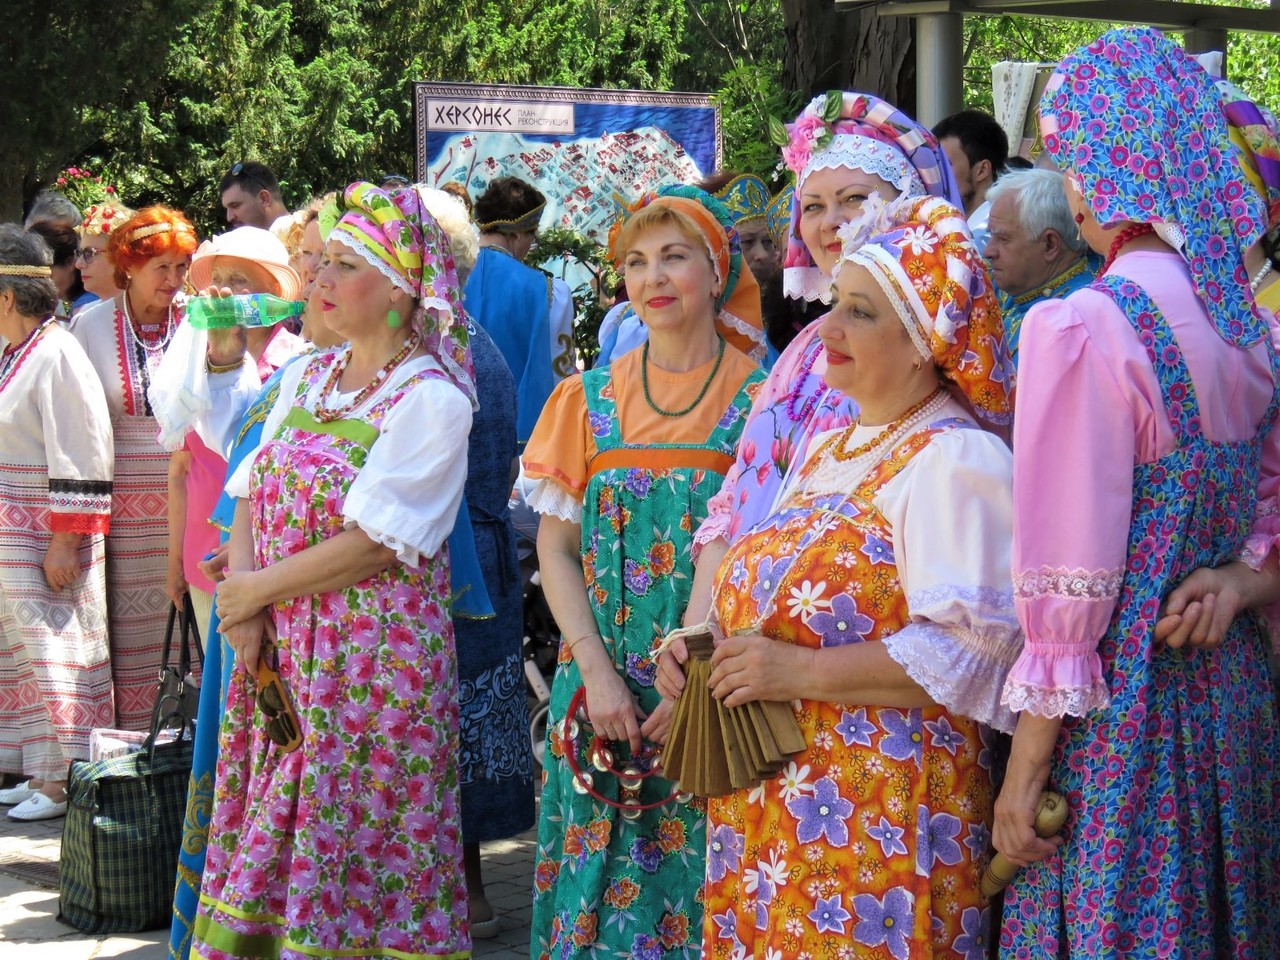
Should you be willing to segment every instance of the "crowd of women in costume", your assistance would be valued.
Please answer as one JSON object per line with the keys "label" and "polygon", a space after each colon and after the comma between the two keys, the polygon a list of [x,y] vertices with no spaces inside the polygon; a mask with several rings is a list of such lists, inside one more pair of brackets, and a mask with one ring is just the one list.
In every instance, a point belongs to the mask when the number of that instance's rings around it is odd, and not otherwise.
{"label": "crowd of women in costume", "polygon": [[[86,715],[123,721],[141,705],[150,647],[114,648],[149,621],[142,602],[110,602],[111,657],[102,599],[159,591],[158,604],[204,589],[220,635],[205,664],[192,809],[205,811],[179,872],[174,948],[201,957],[464,957],[476,928],[492,923],[474,843],[532,822],[527,751],[477,731],[490,714],[521,725],[505,657],[465,667],[483,641],[468,629],[513,609],[507,496],[517,447],[548,602],[563,634],[550,708],[533,881],[532,958],[607,957],[1255,957],[1280,955],[1280,767],[1265,611],[1280,599],[1280,439],[1271,435],[1280,407],[1272,313],[1280,246],[1280,141],[1271,116],[1222,87],[1156,30],[1111,31],[1058,64],[1039,105],[1042,135],[1083,241],[1105,261],[1095,282],[1021,315],[1016,371],[998,301],[947,155],[929,131],[880,98],[853,92],[816,98],[792,122],[782,158],[794,178],[781,287],[828,312],[782,337],[768,371],[761,289],[724,182],[667,187],[636,201],[609,236],[627,298],[603,329],[610,363],[560,379],[541,369],[553,290],[519,274],[516,249],[539,207],[476,211],[477,229],[441,191],[357,183],[299,227],[318,264],[295,273],[286,252],[244,227],[200,248],[179,214],[152,208],[106,231],[119,294],[58,327],[48,251],[15,228],[0,227],[0,389],[25,401],[0,404],[4,567],[0,577],[0,670],[8,670],[0,730],[24,729],[21,751],[0,737],[0,761],[55,787]],[[789,703],[806,744],[777,775],[717,797],[693,797],[664,774],[661,752],[687,684],[682,625],[713,633],[709,692],[727,708],[756,700]],[[193,418],[180,456],[160,449],[145,383],[179,322],[188,265],[199,289],[306,295],[305,349],[210,334],[205,365],[214,408]],[[193,516],[192,477],[219,469],[225,546],[179,571],[149,539],[175,530],[175,499]],[[539,317],[526,327],[462,278],[487,235],[482,274]],[[1032,824],[1046,788],[1064,797],[1069,817],[1059,837],[1040,837]],[[993,850],[1022,868],[1002,898],[986,898],[979,883]],[[61,673],[23,654],[28,647],[77,656]]]}

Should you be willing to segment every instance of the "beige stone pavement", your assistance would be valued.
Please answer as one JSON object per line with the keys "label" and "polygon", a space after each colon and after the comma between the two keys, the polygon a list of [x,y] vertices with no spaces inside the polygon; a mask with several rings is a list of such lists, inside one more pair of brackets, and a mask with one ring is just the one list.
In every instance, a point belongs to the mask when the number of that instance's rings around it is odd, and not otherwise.
{"label": "beige stone pavement", "polygon": [[[13,874],[24,867],[57,864],[61,842],[62,820],[28,823],[17,822],[0,813],[0,959],[5,960],[98,960],[102,958],[125,958],[129,960],[167,960],[168,929],[129,935],[89,936],[57,921],[58,894],[56,888]],[[518,838],[484,844],[482,850],[487,894],[501,921],[495,938],[476,941],[473,957],[528,960],[534,838],[532,831]]]}

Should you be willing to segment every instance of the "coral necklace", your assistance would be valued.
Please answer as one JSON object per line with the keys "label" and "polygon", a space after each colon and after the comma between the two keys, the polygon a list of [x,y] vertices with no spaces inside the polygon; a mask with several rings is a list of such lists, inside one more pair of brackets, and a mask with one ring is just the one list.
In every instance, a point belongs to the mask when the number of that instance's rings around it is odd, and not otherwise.
{"label": "coral necklace", "polygon": [[847,442],[859,425],[859,421],[855,419],[835,441],[832,448],[832,452],[836,460],[843,462],[856,459],[874,449],[903,426],[909,420],[945,392],[945,387],[939,386],[936,390],[911,407],[890,423],[872,439],[851,450],[846,449]]}
{"label": "coral necklace", "polygon": [[326,400],[335,390],[350,361],[351,355],[350,349],[332,366],[319,394],[319,398],[313,414],[317,421],[325,423],[341,419],[365,402],[398,367],[409,358],[421,343],[420,337],[415,333],[404,341],[402,348],[386,361],[365,387],[360,390],[350,402],[336,407],[329,407]]}
{"label": "coral necklace", "polygon": [[1106,259],[1099,273],[1099,277],[1107,272],[1125,245],[1137,238],[1155,233],[1154,226],[1150,223],[1137,223],[1120,231],[1113,239]]}

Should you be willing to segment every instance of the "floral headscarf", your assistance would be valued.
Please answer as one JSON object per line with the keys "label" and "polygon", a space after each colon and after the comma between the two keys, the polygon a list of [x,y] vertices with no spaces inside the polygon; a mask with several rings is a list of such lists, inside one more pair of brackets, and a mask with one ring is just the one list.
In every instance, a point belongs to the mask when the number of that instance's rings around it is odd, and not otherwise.
{"label": "floral headscarf", "polygon": [[370,182],[355,182],[343,192],[341,217],[329,232],[328,239],[342,243],[387,277],[395,286],[416,299],[417,305],[411,322],[422,335],[425,350],[438,361],[455,384],[476,405],[474,371],[466,325],[466,317],[448,237],[427,210],[414,186],[385,191]]}
{"label": "floral headscarf", "polygon": [[1220,336],[1239,347],[1257,342],[1267,334],[1267,323],[1254,307],[1242,254],[1261,235],[1267,220],[1261,199],[1249,186],[1237,163],[1238,151],[1230,141],[1221,98],[1212,79],[1195,60],[1153,28],[1112,30],[1064,59],[1050,79],[1040,103],[1041,128],[1047,152],[1079,188],[1096,219],[1104,226],[1126,221],[1154,224],[1158,234],[1185,257],[1197,292]]}
{"label": "floral headscarf", "polygon": [[1007,348],[997,300],[984,262],[976,248],[963,211],[940,197],[904,198],[885,204],[870,200],[867,216],[844,226],[839,233],[844,246],[836,275],[845,262],[866,268],[888,298],[921,356],[937,365],[945,378],[954,384],[981,418],[999,426],[1011,422],[1014,370]]}
{"label": "floral headscarf", "polygon": [[1215,84],[1223,100],[1223,109],[1228,125],[1229,138],[1237,148],[1243,174],[1268,207],[1268,221],[1273,224],[1280,220],[1280,129],[1270,111],[1249,99],[1245,93],[1229,81],[1218,79]]}
{"label": "floral headscarf", "polygon": [[866,93],[832,91],[811,101],[793,122],[779,132],[788,140],[782,151],[784,164],[796,175],[796,188],[792,199],[787,250],[784,262],[784,291],[789,297],[827,301],[830,296],[830,279],[817,266],[799,236],[801,204],[800,192],[807,177],[816,170],[837,167],[861,170],[891,182],[903,196],[933,195],[944,198],[957,206],[963,206],[957,181],[941,146],[931,132],[887,102]]}
{"label": "floral headscarf", "polygon": [[611,228],[608,245],[616,263],[620,263],[622,252],[615,248],[622,227],[630,216],[650,205],[666,206],[683,214],[696,224],[705,242],[718,280],[723,286],[717,305],[716,328],[729,344],[758,361],[763,359],[765,352],[759,285],[748,269],[744,270],[739,238],[729,209],[709,193],[694,186],[671,185],[647,195],[630,208]]}

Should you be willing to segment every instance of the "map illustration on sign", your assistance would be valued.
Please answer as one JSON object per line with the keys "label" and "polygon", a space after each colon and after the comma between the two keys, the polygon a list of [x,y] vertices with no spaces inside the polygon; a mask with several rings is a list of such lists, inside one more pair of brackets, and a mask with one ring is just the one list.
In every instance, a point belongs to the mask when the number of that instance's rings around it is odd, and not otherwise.
{"label": "map illustration on sign", "polygon": [[668,183],[693,182],[718,168],[721,157],[719,111],[706,95],[610,90],[431,83],[418,83],[415,92],[418,138],[418,178],[431,186],[454,180],[465,185],[473,197],[480,195],[494,178],[513,175],[532,183],[548,197],[540,227],[564,226],[603,242],[621,207]]}

